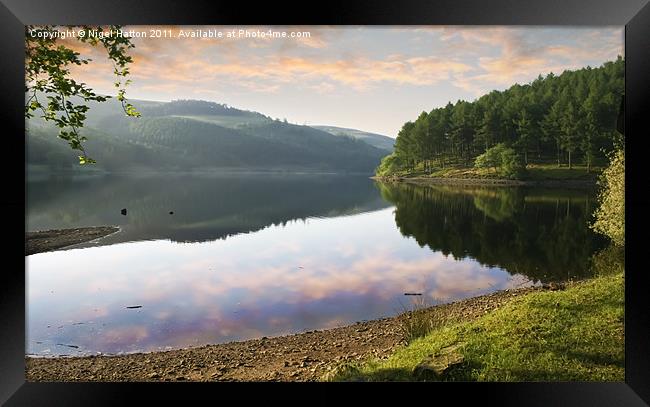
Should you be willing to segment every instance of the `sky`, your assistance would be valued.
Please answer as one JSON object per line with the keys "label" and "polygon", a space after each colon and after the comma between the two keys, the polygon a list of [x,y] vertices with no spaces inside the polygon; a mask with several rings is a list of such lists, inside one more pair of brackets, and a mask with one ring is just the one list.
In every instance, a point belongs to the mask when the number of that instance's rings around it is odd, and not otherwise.
{"label": "sky", "polygon": [[[516,83],[524,84],[551,72],[555,74],[588,66],[595,67],[624,54],[624,31],[622,26],[593,27],[441,26],[234,27],[216,26],[125,26],[124,30],[147,35],[131,39],[135,47],[129,51],[133,58],[127,96],[133,99],[168,101],[179,99],[198,99],[222,103],[245,110],[250,110],[298,124],[349,127],[394,137],[405,122],[414,119],[422,112],[459,100],[472,100],[493,90],[504,90]],[[65,40],[67,44],[92,60],[89,64],[71,68],[73,77],[103,94],[115,93],[113,70],[104,53],[73,40]],[[261,37],[258,33],[270,30],[287,33],[285,38]],[[169,37],[151,38],[151,29],[167,33]],[[187,36],[197,32],[211,37],[198,38]],[[292,33],[310,33],[299,37],[291,37]],[[234,29],[235,36],[227,38]]]}

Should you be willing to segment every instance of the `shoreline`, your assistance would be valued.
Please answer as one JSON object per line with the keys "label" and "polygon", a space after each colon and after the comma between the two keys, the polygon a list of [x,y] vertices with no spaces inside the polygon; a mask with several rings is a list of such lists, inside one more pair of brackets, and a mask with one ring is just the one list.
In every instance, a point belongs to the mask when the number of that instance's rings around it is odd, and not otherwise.
{"label": "shoreline", "polygon": [[390,177],[372,176],[371,179],[384,182],[400,182],[421,185],[456,185],[460,186],[471,185],[510,186],[556,187],[571,188],[593,188],[597,187],[597,181],[593,180],[518,180],[491,178],[453,178],[431,177]]}
{"label": "shoreline", "polygon": [[[37,357],[25,356],[26,366],[26,380],[35,382],[46,381],[317,381],[343,363],[357,361],[370,357],[388,358],[396,348],[406,344],[401,329],[403,314],[386,318],[360,322],[346,326],[282,336],[185,348],[181,349],[128,354],[124,355]],[[554,288],[536,286],[500,291],[427,308],[425,312],[455,322],[473,320],[504,305],[514,298],[533,292]]]}
{"label": "shoreline", "polygon": [[120,227],[110,226],[99,226],[97,227],[91,227],[64,229],[57,229],[42,231],[26,232],[25,237],[25,254],[26,256],[44,252],[54,251],[74,245],[91,241],[108,236],[119,231]]}
{"label": "shoreline", "polygon": [[[357,362],[370,357],[385,359],[406,343],[402,326],[409,313],[380,319],[358,322],[345,326],[267,338],[262,338],[185,348],[118,355],[62,356],[25,356],[26,370],[26,380],[35,382],[48,381],[316,381],[335,371],[341,364]],[[558,289],[554,284],[503,290],[426,308],[424,312],[437,320],[443,319],[454,324],[475,319],[503,306],[513,299],[532,292]],[[72,245],[97,239],[119,231],[118,227],[97,227],[30,232],[26,233],[26,251],[31,248],[31,254],[61,249]]]}

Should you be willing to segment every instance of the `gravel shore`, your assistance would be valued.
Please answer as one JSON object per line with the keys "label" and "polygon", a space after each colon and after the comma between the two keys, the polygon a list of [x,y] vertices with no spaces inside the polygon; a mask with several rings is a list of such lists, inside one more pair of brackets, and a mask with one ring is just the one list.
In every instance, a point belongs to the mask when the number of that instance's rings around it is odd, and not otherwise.
{"label": "gravel shore", "polygon": [[25,255],[29,255],[43,252],[52,251],[72,245],[89,241],[103,237],[119,231],[119,228],[110,226],[102,226],[100,227],[92,227],[68,229],[52,230],[32,232],[27,232],[25,238]]}
{"label": "gravel shore", "polygon": [[[385,319],[369,321],[332,329],[271,338],[267,338],[167,351],[111,356],[40,358],[26,357],[26,380],[35,382],[46,381],[317,381],[341,364],[370,357],[387,358],[395,348],[405,344],[400,321],[404,315]],[[515,290],[507,290],[443,305],[428,308],[426,312],[435,313],[436,317],[458,322],[479,317],[505,304],[511,299],[544,288],[538,287],[529,287]]]}

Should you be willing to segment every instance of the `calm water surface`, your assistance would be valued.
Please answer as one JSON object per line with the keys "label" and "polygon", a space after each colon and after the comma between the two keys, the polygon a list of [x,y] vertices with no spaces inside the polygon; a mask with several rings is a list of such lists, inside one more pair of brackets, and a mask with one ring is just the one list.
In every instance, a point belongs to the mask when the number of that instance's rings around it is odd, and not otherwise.
{"label": "calm water surface", "polygon": [[[589,257],[605,243],[586,228],[595,204],[593,191],[510,188],[425,187],[377,183],[365,177],[321,176],[193,176],[171,175],[146,177],[50,178],[28,183],[28,230],[119,224],[120,233],[66,250],[27,256],[27,354],[45,356],[125,353],[179,348],[335,327],[396,314],[411,304],[407,292],[421,293],[430,304],[449,302],[502,289],[589,275]],[[128,208],[127,216],[120,215],[120,208]]]}

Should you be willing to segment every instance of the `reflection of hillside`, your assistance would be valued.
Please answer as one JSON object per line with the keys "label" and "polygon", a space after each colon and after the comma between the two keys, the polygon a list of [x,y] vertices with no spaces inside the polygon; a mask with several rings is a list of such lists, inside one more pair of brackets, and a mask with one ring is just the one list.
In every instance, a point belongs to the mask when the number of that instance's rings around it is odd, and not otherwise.
{"label": "reflection of hillside", "polygon": [[511,273],[521,273],[534,280],[545,281],[563,279],[574,276],[585,276],[588,272],[590,255],[604,243],[588,229],[587,224],[595,206],[591,192],[583,191],[535,190],[520,188],[461,188],[378,183],[382,196],[396,205],[395,217],[396,223],[403,235],[414,237],[419,244],[458,258],[471,257],[486,265],[505,268]]}
{"label": "reflection of hillside", "polygon": [[[28,183],[28,230],[36,230],[103,225],[121,225],[122,232],[105,239],[105,243],[157,239],[169,239],[173,241],[191,242],[213,240],[240,233],[255,231],[271,225],[285,224],[289,221],[311,217],[337,216],[379,209],[389,205],[378,196],[371,182],[366,177],[320,176],[297,175],[289,176],[194,176],[169,175],[144,177],[115,176],[73,181],[65,179]],[[120,215],[120,208],[127,208],[129,214],[125,217]]]}

